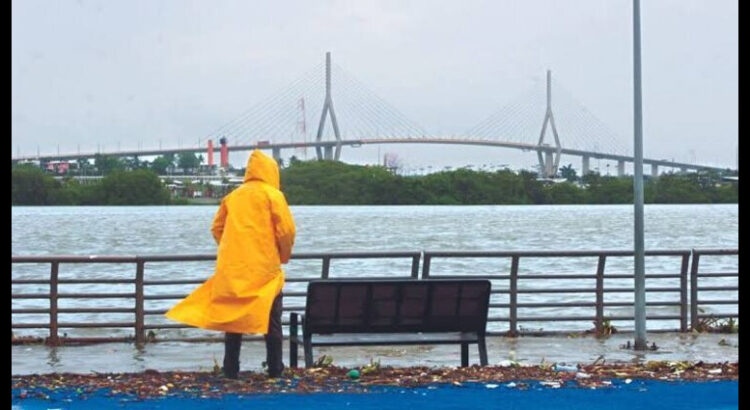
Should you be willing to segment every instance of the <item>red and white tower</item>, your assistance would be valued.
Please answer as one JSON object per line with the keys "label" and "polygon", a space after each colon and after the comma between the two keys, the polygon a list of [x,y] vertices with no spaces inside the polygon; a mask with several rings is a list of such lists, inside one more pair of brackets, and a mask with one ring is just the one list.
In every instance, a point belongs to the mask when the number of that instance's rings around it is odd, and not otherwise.
{"label": "red and white tower", "polygon": [[214,151],[213,146],[213,142],[210,138],[208,141],[207,154],[208,167],[212,169],[214,164],[213,159],[213,155]]}
{"label": "red and white tower", "polygon": [[220,166],[225,169],[228,168],[228,152],[227,139],[223,137],[219,140],[220,142]]}

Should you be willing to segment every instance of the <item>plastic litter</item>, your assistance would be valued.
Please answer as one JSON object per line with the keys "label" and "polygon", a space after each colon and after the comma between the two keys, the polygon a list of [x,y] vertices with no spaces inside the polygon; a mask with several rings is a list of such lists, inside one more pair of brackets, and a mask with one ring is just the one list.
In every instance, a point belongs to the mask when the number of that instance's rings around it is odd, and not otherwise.
{"label": "plastic litter", "polygon": [[356,380],[360,378],[360,372],[356,369],[351,369],[347,374],[348,377],[353,380]]}
{"label": "plastic litter", "polygon": [[552,368],[556,371],[572,372],[576,372],[578,371],[578,367],[573,365],[555,364],[554,368]]}

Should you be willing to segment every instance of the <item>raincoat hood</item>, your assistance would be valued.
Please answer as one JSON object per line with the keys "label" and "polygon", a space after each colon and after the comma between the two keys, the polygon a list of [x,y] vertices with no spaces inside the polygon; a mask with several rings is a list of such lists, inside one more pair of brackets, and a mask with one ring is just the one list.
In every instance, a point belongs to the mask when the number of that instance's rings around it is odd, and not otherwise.
{"label": "raincoat hood", "polygon": [[280,189],[280,184],[279,167],[275,160],[257,149],[252,152],[249,158],[247,164],[244,178],[244,182],[248,182],[252,180],[258,180],[266,183],[277,189]]}

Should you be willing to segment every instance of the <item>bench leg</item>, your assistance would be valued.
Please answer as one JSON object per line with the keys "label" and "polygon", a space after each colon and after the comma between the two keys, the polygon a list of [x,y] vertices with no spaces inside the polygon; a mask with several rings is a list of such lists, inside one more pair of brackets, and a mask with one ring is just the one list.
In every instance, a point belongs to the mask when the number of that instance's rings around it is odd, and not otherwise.
{"label": "bench leg", "polygon": [[313,365],[313,354],[312,349],[311,338],[304,338],[304,345],[305,367],[310,369]]}
{"label": "bench leg", "polygon": [[485,337],[481,335],[478,341],[478,347],[480,359],[480,364],[483,366],[487,366],[488,364],[487,352],[486,345]]}
{"label": "bench leg", "polygon": [[298,366],[298,344],[290,339],[289,363],[291,368],[297,368]]}
{"label": "bench leg", "polygon": [[294,312],[290,314],[290,323],[289,328],[290,338],[289,336],[290,346],[289,353],[290,355],[289,362],[291,368],[297,368],[298,356],[298,345],[297,341],[298,339],[298,314]]}
{"label": "bench leg", "polygon": [[467,367],[469,362],[469,347],[468,343],[461,343],[461,367]]}

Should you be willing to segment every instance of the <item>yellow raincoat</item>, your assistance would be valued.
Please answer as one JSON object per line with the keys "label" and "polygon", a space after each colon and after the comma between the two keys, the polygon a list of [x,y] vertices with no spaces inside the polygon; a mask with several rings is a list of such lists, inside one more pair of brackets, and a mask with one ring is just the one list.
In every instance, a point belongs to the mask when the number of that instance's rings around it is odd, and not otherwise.
{"label": "yellow raincoat", "polygon": [[248,160],[243,184],[224,198],[214,219],[211,230],[218,245],[218,251],[215,272],[208,280],[165,314],[170,319],[196,327],[234,333],[267,334],[272,303],[284,285],[284,273],[280,265],[289,261],[295,237],[295,225],[286,200],[280,189],[279,169],[275,160],[255,149]]}

